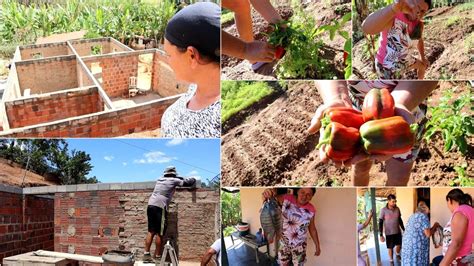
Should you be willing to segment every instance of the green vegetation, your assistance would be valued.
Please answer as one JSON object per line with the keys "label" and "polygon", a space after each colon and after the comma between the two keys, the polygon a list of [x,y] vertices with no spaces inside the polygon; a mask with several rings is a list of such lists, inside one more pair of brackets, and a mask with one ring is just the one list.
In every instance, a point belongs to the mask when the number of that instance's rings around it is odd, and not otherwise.
{"label": "green vegetation", "polygon": [[19,164],[26,169],[40,175],[51,174],[58,177],[63,185],[89,183],[98,183],[97,177],[87,177],[93,167],[90,163],[91,159],[90,155],[83,151],[69,150],[67,142],[61,139],[2,139],[0,142],[0,157]]}
{"label": "green vegetation", "polygon": [[466,53],[470,54],[472,59],[474,52],[474,33],[472,33],[464,40],[464,44],[466,49]]}
{"label": "green vegetation", "polygon": [[456,9],[460,11],[470,11],[474,9],[474,2],[467,2],[469,3],[464,3],[457,6]]}
{"label": "green vegetation", "polygon": [[449,18],[444,22],[444,26],[447,28],[448,28],[453,25],[458,24],[462,18],[458,16],[453,16]]}
{"label": "green vegetation", "polygon": [[351,43],[349,33],[341,29],[345,23],[351,19],[351,13],[347,14],[340,20],[328,25],[317,27],[315,19],[309,14],[303,11],[300,7],[294,6],[294,15],[288,23],[286,29],[280,31],[281,34],[276,30],[271,34],[269,39],[280,40],[279,36],[283,34],[289,35],[286,31],[290,31],[291,35],[286,44],[282,45],[287,50],[286,54],[278,64],[276,72],[279,79],[305,79],[310,78],[333,79],[335,75],[334,71],[329,68],[329,60],[322,58],[322,49],[324,45],[321,36],[324,33],[329,33],[330,39],[334,39],[336,32],[346,40],[344,47],[345,76],[349,77],[352,68],[351,51]]}
{"label": "green vegetation", "polygon": [[38,4],[24,5],[14,0],[3,0],[0,5],[0,45],[11,44],[21,44],[34,43],[38,37],[61,33],[83,30],[87,31],[87,37],[113,37],[126,44],[130,43],[137,34],[158,42],[162,40],[167,23],[176,11],[175,0],[162,0],[155,4],[151,4],[140,1],[128,0],[103,0],[99,1],[83,0],[74,0],[51,4],[42,3]]}
{"label": "green vegetation", "polygon": [[234,20],[234,13],[232,12],[223,12],[221,16],[221,24],[224,24],[229,22],[230,21]]}
{"label": "green vegetation", "polygon": [[266,82],[257,82],[235,81],[224,81],[221,83],[222,111],[221,110],[222,118],[222,122],[224,122],[230,118],[233,115],[243,109],[258,101],[264,97],[270,94],[274,91]]}
{"label": "green vegetation", "polygon": [[228,236],[235,231],[234,225],[235,227],[241,219],[242,213],[241,215],[240,193],[230,193],[221,191],[221,210],[222,224],[224,236]]}
{"label": "green vegetation", "polygon": [[473,187],[474,185],[474,178],[469,177],[467,173],[466,172],[467,165],[466,163],[460,166],[455,166],[454,168],[457,174],[458,175],[456,179],[450,182],[450,185],[453,186],[469,187]]}
{"label": "green vegetation", "polygon": [[446,90],[440,100],[438,105],[429,107],[429,113],[431,113],[431,117],[427,124],[427,129],[425,134],[425,138],[428,142],[436,133],[440,132],[445,144],[444,148],[446,152],[453,150],[456,148],[464,155],[466,155],[468,151],[468,145],[467,141],[474,133],[473,114],[474,108],[472,105],[474,98],[469,91],[457,97],[453,100],[453,90]]}

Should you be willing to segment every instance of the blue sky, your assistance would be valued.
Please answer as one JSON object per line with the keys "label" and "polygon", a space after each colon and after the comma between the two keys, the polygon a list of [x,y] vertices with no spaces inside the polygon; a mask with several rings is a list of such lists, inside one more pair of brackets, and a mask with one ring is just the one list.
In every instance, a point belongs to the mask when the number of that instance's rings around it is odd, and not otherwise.
{"label": "blue sky", "polygon": [[176,167],[178,172],[182,176],[197,176],[206,181],[212,178],[220,172],[220,139],[193,139],[189,140],[171,139],[67,139],[70,149],[82,150],[91,155],[91,162],[94,167],[88,176],[96,176],[100,182],[104,183],[117,182],[128,182],[153,181],[160,177],[165,167],[172,165]]}

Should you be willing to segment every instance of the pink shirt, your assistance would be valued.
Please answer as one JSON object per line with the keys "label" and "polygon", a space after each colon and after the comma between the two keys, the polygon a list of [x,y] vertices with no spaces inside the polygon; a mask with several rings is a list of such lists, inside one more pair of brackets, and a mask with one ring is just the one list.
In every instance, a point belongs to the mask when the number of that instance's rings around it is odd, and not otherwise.
{"label": "pink shirt", "polygon": [[471,206],[465,205],[460,205],[453,213],[452,218],[457,213],[459,213],[466,217],[468,221],[468,226],[465,238],[459,251],[456,257],[463,257],[472,253],[472,245],[474,242],[474,210]]}
{"label": "pink shirt", "polygon": [[398,70],[404,67],[404,62],[408,54],[411,40],[410,35],[419,21],[412,21],[407,18],[404,13],[400,12],[395,15],[392,27],[381,32],[379,49],[376,56],[377,61],[386,68],[394,70]]}

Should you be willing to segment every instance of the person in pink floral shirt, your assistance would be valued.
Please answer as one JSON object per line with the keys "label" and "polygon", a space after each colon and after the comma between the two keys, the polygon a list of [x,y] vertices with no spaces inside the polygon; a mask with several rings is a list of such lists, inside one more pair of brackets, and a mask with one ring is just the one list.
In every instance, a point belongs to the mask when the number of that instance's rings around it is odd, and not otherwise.
{"label": "person in pink floral shirt", "polygon": [[318,234],[315,224],[315,217],[316,211],[314,207],[310,202],[316,192],[315,188],[310,188],[305,187],[296,189],[294,194],[289,194],[277,195],[274,189],[268,189],[264,191],[263,196],[266,199],[274,197],[278,200],[282,207],[283,228],[281,236],[279,236],[280,242],[280,248],[278,252],[278,261],[281,266],[291,265],[291,264],[300,266],[304,265],[306,258],[307,237],[308,231],[316,247],[315,256],[319,256],[321,251]]}

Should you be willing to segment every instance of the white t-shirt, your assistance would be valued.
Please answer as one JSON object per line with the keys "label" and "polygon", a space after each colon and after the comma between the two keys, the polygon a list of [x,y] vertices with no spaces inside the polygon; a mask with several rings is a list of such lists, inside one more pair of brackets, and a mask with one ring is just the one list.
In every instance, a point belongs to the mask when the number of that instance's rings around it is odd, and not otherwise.
{"label": "white t-shirt", "polygon": [[211,246],[211,248],[216,251],[216,261],[217,265],[221,265],[221,239],[217,239]]}

